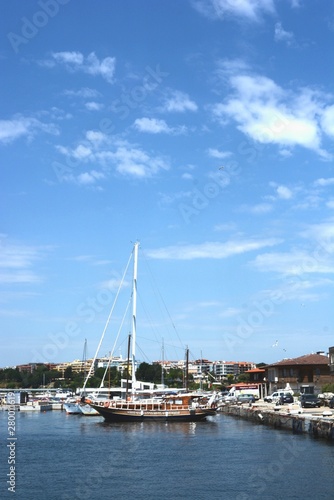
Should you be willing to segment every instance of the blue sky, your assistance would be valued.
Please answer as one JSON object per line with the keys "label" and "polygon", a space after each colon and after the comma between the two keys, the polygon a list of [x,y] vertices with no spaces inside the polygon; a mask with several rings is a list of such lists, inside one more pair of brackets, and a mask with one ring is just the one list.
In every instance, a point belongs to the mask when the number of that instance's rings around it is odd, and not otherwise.
{"label": "blue sky", "polygon": [[[192,358],[269,362],[323,350],[334,344],[332,311],[334,234],[333,157],[334,113],[332,58],[334,23],[332,3],[301,0],[162,0],[86,1],[67,0],[11,1],[2,6],[0,59],[2,78],[0,130],[1,166],[1,220],[0,367],[41,360],[55,362],[81,358],[85,337],[90,357],[94,354],[134,242],[139,239],[137,354],[142,361],[160,360],[162,338],[165,346],[165,358],[181,359],[188,344]],[[115,341],[130,289],[130,275],[111,321],[101,355],[115,347],[115,354],[125,355],[129,321],[126,316],[119,338]]]}

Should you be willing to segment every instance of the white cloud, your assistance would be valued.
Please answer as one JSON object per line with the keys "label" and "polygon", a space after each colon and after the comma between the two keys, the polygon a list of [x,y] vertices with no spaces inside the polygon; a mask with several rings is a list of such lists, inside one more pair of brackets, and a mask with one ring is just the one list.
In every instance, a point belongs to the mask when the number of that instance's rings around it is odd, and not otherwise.
{"label": "white cloud", "polygon": [[0,247],[0,279],[2,283],[13,284],[31,284],[41,282],[41,277],[39,276],[31,269],[36,261],[41,258],[41,249],[35,247],[8,242],[6,238],[2,237]]}
{"label": "white cloud", "polygon": [[317,246],[317,255],[323,255],[330,254],[334,253],[334,220],[332,219],[314,225],[310,225],[309,228],[302,232],[301,235],[308,240],[313,240]]}
{"label": "white cloud", "polygon": [[164,120],[142,117],[144,118],[136,119],[134,123],[134,127],[138,130],[142,132],[146,132],[155,134],[160,133],[169,133],[172,131]]}
{"label": "white cloud", "polygon": [[279,243],[280,240],[272,238],[273,239],[256,240],[258,239],[243,240],[239,240],[224,242],[211,242],[195,245],[186,245],[172,246],[148,251],[147,253],[150,258],[159,259],[194,260],[192,259],[222,259],[260,249],[269,246],[273,246]]}
{"label": "white cloud", "polygon": [[72,153],[75,159],[82,160],[91,157],[92,153],[92,149],[84,145],[80,144],[74,149]]}
{"label": "white cloud", "polygon": [[245,19],[249,21],[258,22],[265,13],[273,14],[275,11],[274,0],[194,0],[193,3],[194,7],[201,13],[209,17],[223,19],[227,16],[230,16],[239,19]]}
{"label": "white cloud", "polygon": [[[70,148],[58,145],[57,150],[62,154],[69,158],[83,163],[94,162],[95,170],[96,173],[96,165],[100,165],[107,170],[113,167],[119,174],[141,178],[150,177],[157,174],[162,170],[168,170],[169,166],[168,161],[163,157],[149,153],[137,146],[123,140],[116,140],[107,136],[99,131],[87,131],[85,140],[80,143],[74,148]],[[74,182],[78,182],[78,176],[74,177],[71,171],[71,175],[67,175],[66,170],[61,180]],[[95,180],[105,178],[94,175]],[[82,179],[92,179],[86,175]]]}
{"label": "white cloud", "polygon": [[226,75],[233,92],[224,102],[216,104],[213,108],[214,115],[224,126],[229,119],[235,121],[239,130],[256,141],[265,144],[269,143],[276,144],[283,148],[298,146],[314,150],[326,159],[330,156],[321,147],[322,130],[319,116],[323,116],[325,105],[325,97],[307,88],[300,89],[294,93],[289,90],[285,90],[279,86],[272,80],[264,76],[245,74],[244,72],[240,73],[238,69],[240,65],[237,65],[235,73],[231,73],[231,67],[224,63],[219,66],[221,70],[227,67]]}
{"label": "white cloud", "polygon": [[170,95],[166,98],[163,106],[162,111],[170,112],[174,112],[197,111],[198,107],[196,103],[190,99],[190,97],[186,93],[179,91],[170,91]]}
{"label": "white cloud", "polygon": [[80,52],[75,52],[66,51],[60,52],[52,53],[52,59],[41,63],[45,66],[52,67],[57,64],[64,65],[66,69],[73,72],[80,71],[94,76],[98,75],[104,78],[109,83],[113,83],[115,70],[116,60],[114,57],[107,57],[101,60],[99,60],[94,52],[92,52],[86,57]]}
{"label": "white cloud", "polygon": [[330,136],[330,137],[334,137],[334,105],[332,105],[324,109],[321,120],[322,124],[322,127],[326,134]]}
{"label": "white cloud", "polygon": [[59,63],[67,64],[73,66],[78,66],[82,65],[84,61],[84,57],[82,53],[78,52],[59,52],[57,53],[53,53],[52,56],[55,61]]}
{"label": "white cloud", "polygon": [[282,26],[281,23],[276,23],[275,26],[275,33],[274,35],[275,41],[281,42],[285,42],[288,44],[286,45],[290,45],[294,42],[294,37],[293,33],[285,31]]}
{"label": "white cloud", "polygon": [[96,98],[101,96],[101,95],[97,90],[85,87],[76,91],[74,90],[66,90],[65,89],[64,94],[71,97],[73,97],[71,96],[91,99]]}
{"label": "white cloud", "polygon": [[105,177],[103,173],[92,170],[92,171],[79,174],[77,178],[77,182],[80,184],[86,185],[91,184],[89,185],[94,184],[99,180],[103,179]]}
{"label": "white cloud", "polygon": [[291,199],[293,195],[292,191],[287,187],[285,186],[280,185],[279,187],[278,185],[276,192],[277,190],[278,197],[281,199]]}
{"label": "white cloud", "polygon": [[48,133],[56,135],[59,133],[57,127],[53,124],[46,124],[33,117],[26,117],[19,115],[15,115],[12,119],[6,120],[0,120],[0,142],[5,143],[9,143],[21,137],[26,137],[30,139],[35,136],[38,131],[42,131]]}
{"label": "white cloud", "polygon": [[233,154],[229,151],[221,151],[217,149],[213,148],[209,148],[208,151],[209,156],[215,158],[220,159],[224,159],[229,157]]}
{"label": "white cloud", "polygon": [[152,156],[140,148],[128,145],[128,146],[119,146],[112,155],[112,159],[116,165],[117,171],[123,175],[128,175],[140,178],[150,177],[156,174],[162,170],[167,170],[169,167],[166,161],[162,158],[158,156]]}
{"label": "white cloud", "polygon": [[321,178],[317,179],[314,183],[315,186],[325,187],[330,186],[334,184],[334,179],[333,177],[331,178]]}
{"label": "white cloud", "polygon": [[93,101],[88,101],[90,102],[86,102],[85,105],[86,108],[91,111],[98,111],[102,109],[104,107],[103,104]]}
{"label": "white cloud", "polygon": [[252,213],[256,215],[259,215],[271,212],[273,210],[273,206],[270,204],[266,203],[262,203],[260,204],[255,205],[252,207],[247,207],[247,211]]}
{"label": "white cloud", "polygon": [[105,142],[107,142],[108,138],[108,136],[102,132],[97,130],[90,130],[86,132],[86,139],[95,145],[98,146]]}
{"label": "white cloud", "polygon": [[257,256],[252,264],[258,271],[265,272],[275,272],[284,275],[301,275],[307,273],[334,273],[334,266],[329,262],[327,258],[315,258],[311,251],[310,253],[300,250],[295,251],[279,253],[268,253]]}

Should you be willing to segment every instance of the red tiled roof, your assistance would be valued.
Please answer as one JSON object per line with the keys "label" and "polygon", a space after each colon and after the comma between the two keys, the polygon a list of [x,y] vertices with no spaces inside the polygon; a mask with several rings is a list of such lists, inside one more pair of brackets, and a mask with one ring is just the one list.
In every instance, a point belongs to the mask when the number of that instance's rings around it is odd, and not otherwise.
{"label": "red tiled roof", "polygon": [[329,360],[328,356],[319,354],[307,354],[309,355],[304,355],[296,358],[286,359],[283,360],[266,366],[268,367],[266,368],[278,366],[297,365],[327,365],[329,364]]}

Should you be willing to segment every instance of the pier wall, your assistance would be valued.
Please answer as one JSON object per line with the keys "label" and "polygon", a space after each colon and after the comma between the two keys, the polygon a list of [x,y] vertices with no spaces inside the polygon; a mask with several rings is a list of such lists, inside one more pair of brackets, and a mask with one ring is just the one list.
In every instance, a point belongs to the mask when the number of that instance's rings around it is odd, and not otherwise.
{"label": "pier wall", "polygon": [[[329,412],[324,411],[320,414],[305,413],[303,409],[291,410],[288,408],[282,407],[274,409],[261,406],[253,405],[252,407],[240,405],[225,405],[219,409],[224,414],[249,420],[257,424],[270,426],[276,429],[282,429],[290,431],[296,434],[301,434],[306,433],[316,438],[321,438],[334,441],[334,416]],[[324,416],[323,413],[328,413],[328,416]]]}

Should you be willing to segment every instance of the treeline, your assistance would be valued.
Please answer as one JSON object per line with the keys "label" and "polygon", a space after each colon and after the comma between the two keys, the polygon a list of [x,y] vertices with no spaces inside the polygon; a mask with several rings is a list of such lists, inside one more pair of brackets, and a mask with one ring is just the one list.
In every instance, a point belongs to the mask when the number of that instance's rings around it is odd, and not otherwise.
{"label": "treeline", "polygon": [[[73,372],[72,368],[68,367],[63,374],[56,370],[51,370],[45,365],[38,365],[32,373],[21,372],[16,368],[8,368],[0,370],[0,387],[9,389],[22,388],[63,388],[75,390],[83,385],[85,378],[85,374]],[[177,368],[172,368],[167,372],[165,369],[162,375],[162,368],[160,364],[151,364],[144,362],[139,365],[136,374],[136,378],[141,381],[153,383],[157,385],[163,382],[167,387],[175,387],[180,388],[185,386],[184,374],[184,370]],[[104,387],[119,387],[121,382],[121,378],[127,378],[127,371],[125,370],[121,373],[116,367],[112,367],[105,372],[105,368],[98,368],[92,377],[87,381],[87,387],[99,387],[104,377]],[[234,382],[246,382],[250,379],[248,374],[241,374],[236,378],[229,374],[225,383],[227,386]],[[195,389],[199,387],[199,383],[194,381],[193,377],[190,373],[188,376],[188,385],[189,389]],[[214,379],[213,374],[203,374],[207,376],[202,382],[203,388],[207,387]],[[224,383],[220,388],[225,389]],[[326,392],[330,390],[327,386]],[[334,385],[331,390],[334,391]]]}
{"label": "treeline", "polygon": [[[73,372],[72,368],[68,367],[63,374],[56,370],[50,370],[44,365],[40,365],[31,373],[25,372],[21,372],[16,368],[8,368],[0,370],[0,387],[9,389],[24,388],[67,388],[75,390],[78,387],[82,387],[85,379],[85,374]],[[137,380],[159,384],[163,381],[165,385],[172,387],[182,387],[184,384],[184,374],[182,369],[170,369],[168,373],[165,370],[162,378],[162,367],[158,364],[151,364],[144,362],[139,365],[136,374]],[[104,386],[116,387],[120,386],[121,380],[127,377],[127,371],[124,369],[122,374],[116,367],[112,367],[105,372],[105,368],[99,368],[95,371],[94,376],[90,377],[87,383],[87,387],[99,387],[104,376]],[[189,383],[193,382],[192,376],[188,376]]]}
{"label": "treeline", "polygon": [[[73,372],[71,367],[66,368],[63,375],[60,371],[54,370],[50,370],[45,366],[37,366],[35,370],[31,373],[25,372],[21,372],[16,368],[7,368],[0,371],[0,387],[9,389],[24,388],[64,388],[74,390],[83,385],[85,378],[85,374]],[[121,377],[126,376],[126,373],[122,375],[114,366],[108,371],[104,384],[114,387],[120,385]],[[87,387],[96,387],[100,386],[101,381],[105,373],[105,368],[100,368],[95,371],[94,376],[90,377],[87,383]]]}

